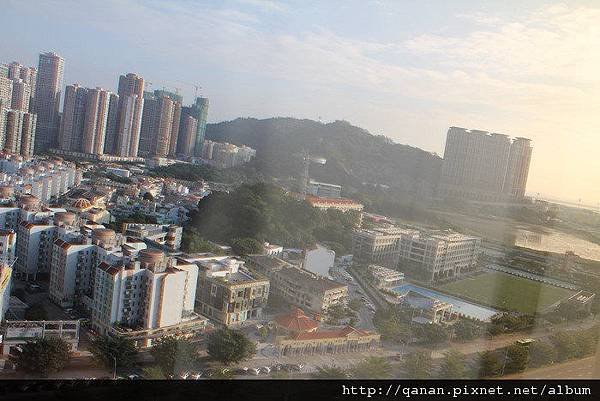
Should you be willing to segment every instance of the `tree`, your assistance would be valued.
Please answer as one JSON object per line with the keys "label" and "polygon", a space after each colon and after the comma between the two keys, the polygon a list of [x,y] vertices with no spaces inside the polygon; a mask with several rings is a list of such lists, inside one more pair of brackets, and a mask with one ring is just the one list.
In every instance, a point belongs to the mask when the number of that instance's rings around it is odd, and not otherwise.
{"label": "tree", "polygon": [[598,331],[595,327],[594,328],[581,330],[574,332],[575,341],[577,345],[577,357],[582,357],[591,354],[595,352],[598,341]]}
{"label": "tree", "polygon": [[459,351],[451,350],[446,352],[443,359],[440,367],[439,376],[440,378],[449,379],[462,379],[466,377],[465,360],[464,356]]}
{"label": "tree", "polygon": [[9,356],[9,360],[19,369],[29,373],[33,373],[42,377],[46,377],[50,374],[60,371],[64,368],[69,361],[71,356],[70,345],[61,338],[49,337],[38,339],[34,341],[29,341],[22,345],[20,350],[16,350],[16,354]]}
{"label": "tree", "polygon": [[574,336],[566,332],[559,332],[554,335],[550,338],[555,347],[557,353],[557,357],[558,361],[563,361],[569,359],[574,358],[580,353],[579,346]]}
{"label": "tree", "polygon": [[467,341],[472,340],[478,337],[482,334],[482,328],[478,324],[466,319],[462,319],[453,326],[455,336],[458,340],[463,341]]}
{"label": "tree", "polygon": [[505,372],[520,372],[524,370],[528,367],[529,361],[529,352],[526,346],[514,344],[507,347],[506,352],[506,356],[507,360],[506,363]]}
{"label": "tree", "polygon": [[383,379],[391,377],[391,366],[386,358],[378,357],[368,357],[351,368],[351,373],[354,378],[365,379]]}
{"label": "tree", "polygon": [[41,320],[47,320],[48,317],[47,312],[44,306],[40,303],[36,303],[36,304],[31,305],[25,312],[24,316],[25,320],[30,320],[34,321]]}
{"label": "tree", "polygon": [[250,340],[240,331],[227,328],[222,328],[211,333],[208,339],[207,350],[209,356],[214,360],[227,364],[235,363],[252,357],[256,352],[256,344]]}
{"label": "tree", "polygon": [[395,343],[406,343],[411,338],[412,334],[411,326],[405,322],[401,312],[391,309],[386,310],[378,310],[375,315],[373,322],[379,332],[384,340],[391,341]]}
{"label": "tree", "polygon": [[330,366],[317,366],[316,371],[311,374],[311,378],[324,379],[337,379],[348,378],[348,373],[345,369],[332,365]]}
{"label": "tree", "polygon": [[404,362],[404,369],[408,378],[419,379],[427,379],[430,375],[432,365],[432,361],[431,357],[429,353],[424,351],[417,351],[412,353],[407,356]]}
{"label": "tree", "polygon": [[354,298],[348,302],[348,307],[353,310],[355,311],[359,311],[363,305],[364,304],[362,300],[358,298]]}
{"label": "tree", "polygon": [[194,230],[188,227],[185,227],[183,233],[181,247],[185,252],[192,253],[200,253],[209,252],[218,255],[220,255],[224,253],[219,247],[207,241],[203,238]]}
{"label": "tree", "polygon": [[263,342],[266,341],[269,335],[269,330],[267,326],[263,326],[258,330],[260,338]]}
{"label": "tree", "polygon": [[262,253],[264,249],[262,243],[257,240],[253,238],[239,238],[232,241],[231,245],[233,252],[239,255],[246,256],[244,255],[258,254]]}
{"label": "tree", "polygon": [[488,377],[497,376],[501,373],[503,363],[500,359],[499,355],[494,351],[485,351],[479,354],[479,366],[478,373],[479,377]]}
{"label": "tree", "polygon": [[147,367],[143,369],[143,377],[146,379],[152,380],[156,380],[165,379],[166,378],[161,367],[157,365]]}
{"label": "tree", "polygon": [[557,354],[556,350],[553,345],[548,343],[544,341],[538,340],[529,345],[530,366],[537,367],[552,363],[557,360]]}
{"label": "tree", "polygon": [[174,375],[192,368],[197,360],[197,347],[187,339],[180,339],[169,336],[158,340],[152,348],[150,352],[153,357],[165,376]]}
{"label": "tree", "polygon": [[118,336],[101,336],[92,340],[89,349],[98,364],[108,369],[112,369],[115,367],[130,367],[134,365],[138,351],[133,340]]}
{"label": "tree", "polygon": [[421,328],[424,339],[425,342],[431,344],[437,344],[448,341],[449,337],[449,333],[446,328],[438,324],[426,324],[421,326]]}

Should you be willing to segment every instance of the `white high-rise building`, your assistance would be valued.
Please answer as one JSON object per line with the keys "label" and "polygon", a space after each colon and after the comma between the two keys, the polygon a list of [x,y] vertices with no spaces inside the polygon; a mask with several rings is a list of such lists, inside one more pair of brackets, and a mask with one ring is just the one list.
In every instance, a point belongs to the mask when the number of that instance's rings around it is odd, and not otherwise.
{"label": "white high-rise building", "polygon": [[166,335],[185,332],[190,334],[205,329],[206,320],[194,313],[194,302],[198,277],[198,266],[177,258],[167,258],[162,251],[154,249],[142,249],[135,255],[131,255],[114,264],[103,262],[96,268],[93,297],[92,324],[101,333],[125,336],[135,339],[140,346],[149,346],[157,335]]}
{"label": "white high-rise building", "polygon": [[103,262],[113,263],[123,256],[121,252],[122,238],[112,230],[99,226],[90,225],[84,234],[77,232],[70,236],[56,239],[53,244],[50,277],[49,296],[51,300],[62,307],[72,307],[77,305],[90,310],[92,306],[91,299],[93,295],[93,283],[96,267]]}
{"label": "white high-rise building", "polygon": [[67,240],[80,231],[79,222],[77,217],[74,213],[68,212],[50,212],[30,214],[28,217],[32,220],[22,218],[17,231],[17,261],[15,265],[16,274],[26,280],[36,280],[38,273],[50,273],[53,245],[56,239],[60,239]]}
{"label": "white high-rise building", "polygon": [[119,80],[118,95],[119,95],[116,128],[115,148],[114,151],[116,156],[131,157],[136,157],[138,153],[138,148],[140,140],[140,133],[144,101],[143,95],[144,89],[144,79],[135,74],[129,73],[130,74],[120,76]]}
{"label": "white high-rise building", "polygon": [[38,123],[36,129],[36,137],[35,148],[36,152],[45,151],[57,145],[59,126],[59,112],[62,84],[64,64],[64,59],[57,54],[49,52],[40,54],[39,59],[38,75],[36,81],[34,113],[38,114]]}
{"label": "white high-rise building", "polygon": [[477,130],[469,130],[458,127],[450,127],[447,134],[439,191],[440,197],[466,199],[487,202],[502,202],[521,199],[524,195],[531,156],[531,140],[524,138],[516,138],[512,140],[506,135]]}

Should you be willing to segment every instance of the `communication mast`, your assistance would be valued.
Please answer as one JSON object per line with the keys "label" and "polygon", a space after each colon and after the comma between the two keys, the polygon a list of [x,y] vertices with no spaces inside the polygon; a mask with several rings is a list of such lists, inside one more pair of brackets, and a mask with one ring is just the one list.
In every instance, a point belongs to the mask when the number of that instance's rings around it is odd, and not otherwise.
{"label": "communication mast", "polygon": [[326,159],[319,157],[311,157],[308,150],[304,149],[302,154],[303,168],[302,175],[301,173],[300,192],[303,200],[305,199],[307,194],[310,177],[309,172],[310,163],[320,164],[322,165],[326,164]]}

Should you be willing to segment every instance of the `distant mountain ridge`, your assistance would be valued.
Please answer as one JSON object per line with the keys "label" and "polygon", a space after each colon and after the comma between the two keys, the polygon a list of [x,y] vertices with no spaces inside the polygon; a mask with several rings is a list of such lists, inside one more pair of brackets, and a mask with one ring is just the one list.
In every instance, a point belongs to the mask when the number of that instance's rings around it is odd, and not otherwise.
{"label": "distant mountain ridge", "polygon": [[252,118],[239,118],[234,120],[207,125],[206,139],[229,142],[238,145],[244,144],[257,150],[257,156],[252,165],[259,171],[265,174],[280,178],[298,177],[302,170],[302,151],[307,150],[314,156],[327,158],[326,165],[310,165],[310,178],[343,185],[347,191],[357,190],[362,191],[363,183],[385,185],[396,191],[416,193],[427,196],[432,194],[437,184],[442,160],[439,156],[418,148],[393,142],[390,138],[380,135],[373,135],[366,130],[344,121],[324,123],[306,119],[282,118],[257,119]]}

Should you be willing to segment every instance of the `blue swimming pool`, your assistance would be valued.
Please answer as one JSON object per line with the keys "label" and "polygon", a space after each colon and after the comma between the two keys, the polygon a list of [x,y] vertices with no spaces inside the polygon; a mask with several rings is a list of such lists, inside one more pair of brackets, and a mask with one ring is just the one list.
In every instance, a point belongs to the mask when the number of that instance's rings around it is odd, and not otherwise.
{"label": "blue swimming pool", "polygon": [[483,321],[489,321],[491,317],[497,313],[497,310],[487,307],[477,305],[452,296],[446,295],[433,290],[428,289],[411,284],[404,284],[392,290],[401,294],[405,294],[409,291],[413,291],[439,300],[453,305],[453,310],[462,315],[475,319]]}

